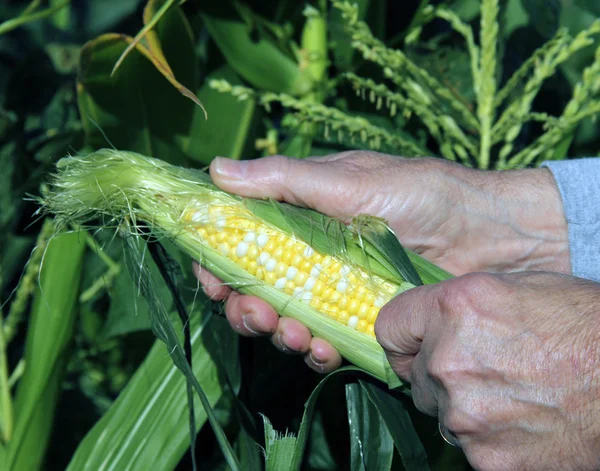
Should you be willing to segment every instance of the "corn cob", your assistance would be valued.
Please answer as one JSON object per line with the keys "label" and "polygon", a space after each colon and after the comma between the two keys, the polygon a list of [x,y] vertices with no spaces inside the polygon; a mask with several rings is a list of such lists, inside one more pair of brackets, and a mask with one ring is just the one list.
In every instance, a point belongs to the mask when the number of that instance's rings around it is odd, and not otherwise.
{"label": "corn cob", "polygon": [[[87,156],[64,158],[58,164],[59,171],[43,201],[45,210],[56,214],[59,222],[83,224],[100,217],[106,226],[111,220],[136,232],[139,221],[144,221],[155,233],[164,235],[226,283],[239,291],[261,297],[274,306],[280,314],[301,320],[316,336],[325,338],[348,360],[382,381],[391,379],[383,351],[374,337],[374,325],[380,308],[398,293],[414,287],[401,276],[374,245],[361,238],[359,230],[316,212],[271,201],[247,199],[228,194],[215,187],[204,172],[176,167],[135,153],[103,149]],[[434,281],[447,277],[445,273],[412,254],[412,259],[420,263],[422,273]]]}
{"label": "corn cob", "polygon": [[204,205],[189,209],[183,216],[184,224],[198,235],[203,243],[227,257],[250,275],[263,282],[310,306],[342,324],[374,337],[374,324],[380,308],[391,299],[400,287],[375,275],[368,276],[364,270],[328,255],[317,252],[308,244],[256,219],[248,210],[239,204],[224,205],[218,204],[208,206]]}

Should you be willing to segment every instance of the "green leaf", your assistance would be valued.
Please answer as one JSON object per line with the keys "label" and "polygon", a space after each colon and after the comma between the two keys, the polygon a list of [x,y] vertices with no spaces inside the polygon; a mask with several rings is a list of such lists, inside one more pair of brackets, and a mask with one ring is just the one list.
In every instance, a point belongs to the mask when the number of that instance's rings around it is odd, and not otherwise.
{"label": "green leaf", "polygon": [[203,20],[210,34],[227,60],[228,64],[244,79],[251,83],[254,87],[271,91],[285,93],[297,96],[306,94],[311,90],[313,84],[309,74],[301,70],[299,64],[267,38],[263,37],[255,38],[251,35],[252,31],[246,23],[219,18],[203,14]]}
{"label": "green leaf", "polygon": [[157,338],[165,343],[173,363],[183,374],[187,381],[186,385],[194,389],[200,401],[216,437],[219,446],[229,466],[235,471],[239,470],[240,466],[237,458],[210,404],[208,397],[193,371],[182,346],[178,334],[161,298],[158,293],[155,280],[148,270],[144,260],[144,254],[139,236],[130,235],[125,238],[128,249],[126,253],[132,258],[131,266],[134,270],[134,277],[139,280],[140,293],[145,296],[149,304],[152,329]]}
{"label": "green leaf", "polygon": [[540,35],[548,39],[554,36],[559,27],[561,11],[561,0],[522,0],[522,3],[529,16],[531,22]]}
{"label": "green leaf", "polygon": [[347,383],[346,388],[346,400],[350,433],[351,457],[351,467],[352,471],[387,470],[391,468],[394,450],[394,444],[386,425],[374,404],[369,400],[365,390],[359,383]]}
{"label": "green leaf", "polygon": [[208,110],[215,110],[207,121],[199,114],[195,115],[191,128],[188,155],[193,159],[208,166],[215,156],[225,156],[235,159],[240,159],[254,154],[254,140],[257,136],[257,130],[262,112],[253,100],[240,101],[229,94],[224,94],[215,90],[208,85],[210,79],[216,78],[225,79],[230,83],[235,85],[243,83],[229,66],[224,66],[208,77],[198,95]]}
{"label": "green leaf", "polygon": [[71,0],[61,0],[53,2],[53,5],[45,9],[30,11],[30,9],[26,8],[23,13],[15,18],[6,21],[0,24],[0,35],[4,34],[26,24],[41,20],[53,15],[70,4]]}
{"label": "green leaf", "polygon": [[[79,106],[88,145],[94,148],[107,147],[108,141],[117,148],[134,150],[157,156],[172,162],[183,163],[187,157],[191,125],[198,110],[193,101],[187,99],[172,86],[175,75],[187,88],[196,89],[195,68],[188,65],[194,62],[193,41],[187,21],[178,8],[172,8],[163,18],[156,33],[161,46],[160,52],[136,47],[112,78],[111,71],[117,59],[127,47],[128,39],[122,35],[107,34],[87,43],[82,50],[78,78],[78,90]],[[163,74],[158,71],[152,60],[161,67]],[[169,69],[165,70],[165,60]]]}
{"label": "green leaf", "polygon": [[298,469],[293,460],[294,450],[297,444],[297,440],[295,436],[287,432],[281,433],[275,431],[267,417],[263,415],[263,420],[265,436],[265,455],[266,471],[293,471]]}
{"label": "green leaf", "polygon": [[[172,361],[163,343],[157,340],[150,352],[109,410],[86,436],[77,449],[67,470],[96,471],[108,462],[114,470],[124,469],[145,471],[151,469],[174,469],[190,444],[187,413],[186,380]],[[206,305],[201,304],[191,317],[192,361],[194,372],[206,392],[209,404],[214,407],[225,393],[227,380],[223,373],[225,365],[221,361],[218,351],[226,347],[233,355],[237,353],[237,338],[224,319],[212,316]],[[202,407],[195,407],[197,427],[201,427],[206,421],[207,416]]]}
{"label": "green leaf", "polygon": [[307,443],[309,431],[310,431],[313,417],[315,412],[316,403],[323,388],[328,381],[332,377],[340,374],[345,375],[349,374],[352,375],[361,373],[361,369],[350,366],[348,367],[343,367],[329,374],[323,379],[319,383],[312,392],[308,400],[305,404],[305,408],[297,437],[296,446],[293,454],[292,461],[295,467],[291,469],[300,469]]}
{"label": "green leaf", "polygon": [[95,35],[109,30],[135,12],[140,4],[142,0],[103,0],[102,2],[92,1],[86,3],[85,13],[83,19],[83,29],[90,34]]}
{"label": "green leaf", "polygon": [[25,372],[19,383],[15,399],[15,430],[8,447],[8,469],[40,469],[44,456],[47,441],[52,429],[56,403],[60,392],[77,312],[77,303],[85,243],[78,233],[57,234],[49,241],[41,269],[39,286],[35,296],[27,335],[24,359],[26,366]]}
{"label": "green leaf", "polygon": [[[110,298],[110,306],[107,319],[100,333],[100,340],[105,340],[111,337],[141,330],[148,330],[152,327],[149,318],[147,302],[139,293],[130,275],[127,270],[121,270],[115,279],[112,286],[109,290]],[[164,297],[165,301],[169,300],[169,294],[167,290],[163,288]]]}
{"label": "green leaf", "polygon": [[588,11],[593,14],[597,16],[600,16],[600,3],[596,0],[575,0],[575,4],[581,8]]}
{"label": "green leaf", "polygon": [[360,385],[366,393],[370,400],[379,412],[381,418],[387,426],[396,447],[401,457],[403,465],[407,471],[425,471],[429,469],[426,452],[415,430],[410,417],[401,400],[388,391],[384,391],[377,385],[360,380]]}

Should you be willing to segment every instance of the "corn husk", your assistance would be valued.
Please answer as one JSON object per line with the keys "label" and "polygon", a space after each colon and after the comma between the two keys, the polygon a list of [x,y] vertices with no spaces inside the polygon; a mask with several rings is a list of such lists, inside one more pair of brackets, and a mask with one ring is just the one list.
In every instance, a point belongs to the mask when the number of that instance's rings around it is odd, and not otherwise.
{"label": "corn husk", "polygon": [[312,246],[316,250],[359,267],[372,276],[376,275],[395,287],[398,293],[422,283],[422,276],[429,284],[451,276],[415,254],[405,252],[390,228],[381,219],[361,216],[348,225],[314,211],[270,200],[248,199],[229,194],[217,188],[206,173],[199,170],[176,167],[162,161],[131,152],[103,149],[84,157],[68,157],[58,161],[58,170],[43,201],[44,209],[56,215],[59,222],[84,225],[97,220],[101,226],[136,233],[144,224],[158,237],[166,237],[231,287],[241,292],[257,296],[267,301],[282,315],[297,319],[306,325],[314,335],[328,340],[344,357],[376,378],[396,386],[397,379],[390,371],[382,349],[374,338],[337,322],[304,303],[258,280],[218,251],[205,244],[186,220],[185,215],[202,205],[235,205],[250,218],[260,218],[265,223]]}

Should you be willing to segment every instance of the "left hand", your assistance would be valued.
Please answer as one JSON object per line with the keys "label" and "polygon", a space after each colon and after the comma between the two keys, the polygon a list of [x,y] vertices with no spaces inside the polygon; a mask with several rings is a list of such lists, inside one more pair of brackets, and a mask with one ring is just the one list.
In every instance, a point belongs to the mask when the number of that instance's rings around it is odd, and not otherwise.
{"label": "left hand", "polygon": [[535,470],[600,469],[600,285],[570,276],[540,272],[525,272],[499,275],[473,273],[440,283],[416,288],[398,296],[381,309],[375,328],[377,338],[384,348],[393,370],[402,378],[411,382],[413,399],[418,409],[438,418],[446,436],[453,435],[474,468],[481,470]]}

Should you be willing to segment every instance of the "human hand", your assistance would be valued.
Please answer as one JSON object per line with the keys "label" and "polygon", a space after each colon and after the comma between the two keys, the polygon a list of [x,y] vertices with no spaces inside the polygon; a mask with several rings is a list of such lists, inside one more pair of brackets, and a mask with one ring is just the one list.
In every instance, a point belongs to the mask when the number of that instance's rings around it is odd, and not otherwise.
{"label": "human hand", "polygon": [[[515,172],[480,172],[438,159],[406,159],[368,152],[346,152],[325,157],[300,160],[277,157],[241,162],[217,158],[211,166],[211,175],[218,186],[231,192],[250,197],[269,197],[301,206],[307,206],[329,215],[347,220],[356,215],[366,213],[385,218],[404,244],[429,260],[456,274],[477,270],[507,271],[527,268],[550,269],[567,272],[569,267],[566,229],[559,196],[551,175],[547,170],[530,170]],[[309,366],[323,373],[335,369],[342,360],[330,345],[319,339],[312,339],[308,330],[293,319],[279,319],[275,311],[259,299],[234,293],[196,265],[196,272],[208,295],[217,300],[227,298],[226,314],[234,329],[244,335],[271,334],[274,344],[284,351],[304,353]]]}
{"label": "human hand", "polygon": [[438,418],[446,436],[454,436],[473,467],[479,470],[539,470],[600,469],[600,307],[600,284],[559,274],[525,272],[499,275],[473,273],[432,285],[419,287],[398,296],[381,309],[375,327],[376,334],[394,371],[402,378],[411,382],[413,400],[420,411]]}

